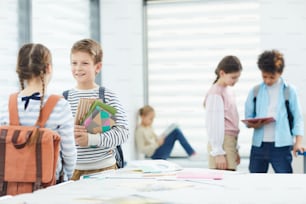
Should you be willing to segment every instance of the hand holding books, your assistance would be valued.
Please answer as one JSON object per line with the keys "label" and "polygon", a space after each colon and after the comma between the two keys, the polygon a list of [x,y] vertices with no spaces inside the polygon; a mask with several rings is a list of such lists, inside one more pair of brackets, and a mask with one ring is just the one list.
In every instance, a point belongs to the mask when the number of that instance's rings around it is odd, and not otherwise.
{"label": "hand holding books", "polygon": [[115,122],[114,121],[111,117],[116,113],[116,109],[115,108],[104,103],[99,99],[83,98],[81,98],[79,102],[76,116],[75,123],[78,125],[84,125],[88,132],[91,133],[101,133],[110,130],[112,126],[113,126]]}

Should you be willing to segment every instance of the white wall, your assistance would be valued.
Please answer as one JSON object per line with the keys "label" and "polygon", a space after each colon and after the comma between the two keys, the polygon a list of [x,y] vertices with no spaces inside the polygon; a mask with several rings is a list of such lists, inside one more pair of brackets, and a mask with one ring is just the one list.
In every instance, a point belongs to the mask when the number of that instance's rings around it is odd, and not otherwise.
{"label": "white wall", "polygon": [[136,113],[139,107],[143,105],[144,98],[143,75],[144,62],[143,49],[143,8],[141,0],[127,0],[123,1],[107,0],[101,0],[101,42],[104,53],[102,73],[102,81],[103,85],[111,89],[117,93],[127,113],[130,131],[130,137],[127,144],[123,145],[124,154],[127,160],[135,158],[134,143],[134,131],[136,124]]}
{"label": "white wall", "polygon": [[304,113],[306,113],[306,92],[304,91],[306,87],[306,77],[304,69],[306,65],[305,61],[306,51],[306,12],[306,1],[287,1],[283,0],[279,1],[274,0],[261,0],[261,25],[262,49],[278,49],[284,54],[285,62],[285,68],[283,76],[287,79],[288,82],[294,84],[298,89]]}

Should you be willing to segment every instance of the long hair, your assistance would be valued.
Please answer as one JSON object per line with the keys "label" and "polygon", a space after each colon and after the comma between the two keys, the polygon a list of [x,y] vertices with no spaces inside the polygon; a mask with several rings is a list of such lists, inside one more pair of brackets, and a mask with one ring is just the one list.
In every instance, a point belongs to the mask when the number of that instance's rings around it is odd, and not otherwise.
{"label": "long hair", "polygon": [[[40,101],[40,110],[39,117],[41,117],[41,113],[44,99],[45,91],[45,75],[47,72],[47,67],[52,64],[52,58],[50,50],[42,44],[29,43],[22,46],[19,51],[18,54],[16,69],[16,73],[18,74],[19,82],[20,82],[21,90],[25,89],[25,82],[34,78],[39,77],[42,83],[42,95]],[[40,133],[37,127],[34,131],[29,144],[32,145],[37,139]]]}
{"label": "long hair", "polygon": [[22,91],[25,87],[25,81],[29,80],[33,78],[40,77],[42,84],[43,88],[42,89],[41,106],[42,108],[44,98],[45,90],[45,84],[44,77],[47,71],[47,67],[52,64],[52,58],[50,50],[48,48],[41,44],[40,44],[29,43],[22,46],[19,51],[18,54],[16,69],[16,74],[17,72],[19,80],[21,88]]}
{"label": "long hair", "polygon": [[221,70],[225,72],[226,73],[230,73],[242,71],[242,66],[240,61],[236,56],[228,55],[230,56],[225,56],[219,63],[216,69],[215,68],[215,73],[217,76],[214,82],[213,82],[214,84],[219,80],[220,76],[220,74],[219,74]]}

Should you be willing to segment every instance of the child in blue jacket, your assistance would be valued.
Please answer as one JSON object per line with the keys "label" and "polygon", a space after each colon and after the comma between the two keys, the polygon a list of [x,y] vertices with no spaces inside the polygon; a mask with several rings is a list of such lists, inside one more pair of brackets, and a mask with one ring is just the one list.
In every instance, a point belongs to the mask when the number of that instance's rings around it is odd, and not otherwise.
{"label": "child in blue jacket", "polygon": [[[278,50],[273,50],[271,51],[265,51],[259,55],[258,61],[257,63],[261,73],[263,81],[259,86],[255,102],[254,100],[255,94],[253,88],[250,92],[245,103],[245,118],[274,117],[275,121],[268,123],[264,122],[250,123],[252,122],[247,123],[247,127],[254,128],[250,157],[249,170],[252,173],[267,173],[269,164],[271,164],[276,174],[277,173],[292,173],[292,156],[291,151],[292,149],[295,157],[298,151],[304,152],[302,145],[302,137],[304,133],[304,125],[301,107],[300,106],[296,90],[292,85],[289,86],[282,77],[283,70],[285,65],[283,56]],[[289,89],[289,95],[288,99],[289,103],[289,110],[286,109],[285,100],[285,94],[284,89]],[[289,111],[293,114],[292,128],[289,127],[288,112]]]}

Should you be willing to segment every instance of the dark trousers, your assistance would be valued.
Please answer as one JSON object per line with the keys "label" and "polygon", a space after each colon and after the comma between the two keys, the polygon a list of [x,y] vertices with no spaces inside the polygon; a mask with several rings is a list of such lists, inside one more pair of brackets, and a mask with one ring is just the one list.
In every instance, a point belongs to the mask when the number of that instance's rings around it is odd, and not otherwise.
{"label": "dark trousers", "polygon": [[182,146],[188,155],[188,156],[192,155],[195,151],[194,150],[184,136],[180,129],[176,128],[166,137],[164,143],[157,149],[156,149],[154,153],[151,157],[153,159],[168,159],[174,146],[175,142],[175,141],[179,141]]}
{"label": "dark trousers", "polygon": [[275,142],[263,142],[261,146],[262,147],[258,147],[252,146],[251,150],[250,157],[249,169],[250,173],[267,173],[268,171],[269,163],[271,164],[273,169],[275,173],[293,173],[292,166],[292,155],[291,151],[293,146],[275,147]]}

